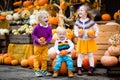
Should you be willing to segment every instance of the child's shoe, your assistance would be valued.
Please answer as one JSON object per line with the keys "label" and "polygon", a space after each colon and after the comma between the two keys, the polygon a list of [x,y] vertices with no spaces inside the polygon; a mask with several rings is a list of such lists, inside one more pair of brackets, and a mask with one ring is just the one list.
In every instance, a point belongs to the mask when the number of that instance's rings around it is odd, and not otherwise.
{"label": "child's shoe", "polygon": [[55,70],[53,76],[54,78],[58,77],[58,71]]}
{"label": "child's shoe", "polygon": [[82,75],[82,68],[80,67],[79,66],[77,74],[80,75]]}
{"label": "child's shoe", "polygon": [[53,74],[49,73],[46,69],[45,71],[42,71],[43,76],[51,76]]}
{"label": "child's shoe", "polygon": [[93,76],[94,72],[94,67],[90,67],[90,70],[88,71],[89,75]]}
{"label": "child's shoe", "polygon": [[72,78],[73,76],[74,78],[73,72],[70,70],[68,70],[68,77]]}
{"label": "child's shoe", "polygon": [[38,71],[35,71],[35,76],[40,77],[42,77],[43,76],[41,71],[40,70],[36,70]]}

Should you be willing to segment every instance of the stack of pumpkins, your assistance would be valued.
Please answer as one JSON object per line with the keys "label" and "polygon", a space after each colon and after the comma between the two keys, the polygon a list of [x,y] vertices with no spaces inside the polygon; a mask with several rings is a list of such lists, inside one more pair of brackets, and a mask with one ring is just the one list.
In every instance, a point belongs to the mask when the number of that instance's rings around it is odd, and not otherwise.
{"label": "stack of pumpkins", "polygon": [[109,38],[110,47],[108,47],[107,51],[103,54],[105,55],[101,57],[101,62],[103,65],[104,66],[108,67],[113,66],[117,66],[115,65],[119,64],[120,60],[120,33],[117,33],[113,35]]}

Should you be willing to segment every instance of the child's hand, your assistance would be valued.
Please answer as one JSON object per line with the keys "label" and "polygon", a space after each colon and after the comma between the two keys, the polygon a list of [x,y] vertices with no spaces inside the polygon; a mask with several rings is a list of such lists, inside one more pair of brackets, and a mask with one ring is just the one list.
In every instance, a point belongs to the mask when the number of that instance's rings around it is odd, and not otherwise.
{"label": "child's hand", "polygon": [[92,38],[96,38],[96,36],[94,35],[90,35],[87,37]]}
{"label": "child's hand", "polygon": [[81,38],[82,38],[84,34],[79,34],[78,37]]}
{"label": "child's hand", "polygon": [[41,39],[38,39],[39,44],[41,45],[45,45],[46,43],[45,39],[43,38],[39,38]]}

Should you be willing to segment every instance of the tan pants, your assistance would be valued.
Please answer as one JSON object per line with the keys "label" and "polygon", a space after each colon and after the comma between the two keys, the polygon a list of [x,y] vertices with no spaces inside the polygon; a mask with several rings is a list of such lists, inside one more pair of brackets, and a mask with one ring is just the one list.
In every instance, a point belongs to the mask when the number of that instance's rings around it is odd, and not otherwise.
{"label": "tan pants", "polygon": [[[34,70],[47,70],[47,66],[48,52],[48,45],[43,45],[45,46],[34,46],[34,57],[35,55],[34,62]],[[41,69],[39,68],[40,66],[40,56],[42,59],[41,63],[42,61],[41,65]]]}

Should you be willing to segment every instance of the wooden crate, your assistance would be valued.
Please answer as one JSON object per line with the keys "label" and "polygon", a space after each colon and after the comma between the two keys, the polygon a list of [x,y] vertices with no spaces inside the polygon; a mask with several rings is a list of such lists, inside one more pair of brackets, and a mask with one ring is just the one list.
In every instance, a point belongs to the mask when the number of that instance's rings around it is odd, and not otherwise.
{"label": "wooden crate", "polygon": [[33,39],[30,34],[26,35],[13,35],[11,34],[9,38],[10,38],[10,43],[23,44],[32,44],[33,40]]}

